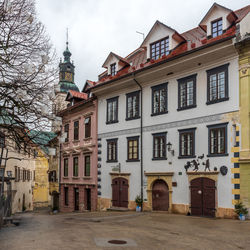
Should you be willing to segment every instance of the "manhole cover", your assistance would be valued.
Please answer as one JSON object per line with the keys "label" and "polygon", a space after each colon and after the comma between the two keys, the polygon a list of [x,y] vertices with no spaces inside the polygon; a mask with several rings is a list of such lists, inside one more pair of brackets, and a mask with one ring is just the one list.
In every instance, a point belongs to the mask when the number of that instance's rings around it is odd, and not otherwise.
{"label": "manhole cover", "polygon": [[111,240],[109,241],[108,242],[108,243],[113,244],[117,244],[120,245],[128,243],[127,242],[123,240]]}

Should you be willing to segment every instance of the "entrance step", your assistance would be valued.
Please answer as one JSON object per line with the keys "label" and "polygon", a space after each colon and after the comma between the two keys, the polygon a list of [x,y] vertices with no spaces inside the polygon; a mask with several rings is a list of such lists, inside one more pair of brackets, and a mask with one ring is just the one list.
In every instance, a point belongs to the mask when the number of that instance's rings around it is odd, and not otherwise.
{"label": "entrance step", "polygon": [[108,211],[113,211],[124,212],[131,211],[127,208],[121,207],[111,207],[106,210]]}

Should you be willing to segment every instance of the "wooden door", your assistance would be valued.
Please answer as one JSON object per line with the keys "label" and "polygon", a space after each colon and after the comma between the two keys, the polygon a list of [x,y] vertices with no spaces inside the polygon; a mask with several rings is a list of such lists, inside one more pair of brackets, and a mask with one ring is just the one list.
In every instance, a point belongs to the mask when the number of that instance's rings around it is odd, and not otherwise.
{"label": "wooden door", "polygon": [[78,188],[74,188],[74,192],[75,202],[74,206],[75,204],[75,211],[78,211],[79,209],[79,189]]}
{"label": "wooden door", "polygon": [[86,209],[90,211],[91,211],[91,189],[86,189]]}
{"label": "wooden door", "polygon": [[156,180],[153,185],[152,192],[152,206],[154,211],[168,211],[169,205],[169,190],[167,184],[162,180]]}
{"label": "wooden door", "polygon": [[208,178],[198,178],[191,181],[191,213],[192,215],[214,217],[215,215],[215,181]]}
{"label": "wooden door", "polygon": [[120,178],[120,177],[112,180],[112,206],[117,207],[123,207],[127,208],[128,206],[128,180],[124,178]]}

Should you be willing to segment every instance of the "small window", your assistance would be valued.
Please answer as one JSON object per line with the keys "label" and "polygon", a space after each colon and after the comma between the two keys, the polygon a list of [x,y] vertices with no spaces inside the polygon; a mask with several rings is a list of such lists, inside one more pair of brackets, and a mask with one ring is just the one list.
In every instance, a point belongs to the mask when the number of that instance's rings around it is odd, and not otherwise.
{"label": "small window", "polygon": [[73,176],[76,177],[78,176],[78,157],[74,157],[73,160]]}
{"label": "small window", "polygon": [[89,117],[85,118],[85,122],[84,120],[85,126],[85,138],[87,138],[91,137],[91,117]]}
{"label": "small window", "polygon": [[22,180],[21,179],[21,171],[19,166],[18,168],[18,181]]}
{"label": "small window", "polygon": [[153,134],[153,160],[162,160],[166,159],[166,133],[156,133],[158,134]]}
{"label": "small window", "polygon": [[33,181],[37,180],[36,179],[36,174],[35,176],[36,173],[34,169],[33,174]]}
{"label": "small window", "polygon": [[207,72],[207,104],[211,104],[228,100],[228,65],[230,64],[226,64],[209,70]]}
{"label": "small window", "polygon": [[190,129],[178,130],[179,132],[179,158],[194,158],[195,156],[195,129],[197,128],[192,128]]}
{"label": "small window", "polygon": [[4,148],[5,146],[5,136],[1,131],[0,133],[0,148]]}
{"label": "small window", "polygon": [[212,37],[216,37],[220,35],[222,35],[223,31],[222,24],[222,18],[217,20],[216,20],[211,23],[211,29],[212,29],[211,31]]}
{"label": "small window", "polygon": [[64,158],[64,177],[68,177],[68,158]]}
{"label": "small window", "polygon": [[110,65],[110,73],[113,77],[116,73],[116,63],[114,63]]}
{"label": "small window", "polygon": [[224,156],[228,155],[227,152],[227,124],[229,123],[222,123],[224,124],[212,125],[207,126],[208,128],[209,145],[208,150],[208,156]]}
{"label": "small window", "polygon": [[69,140],[69,124],[66,124],[64,127],[64,131],[66,134],[65,142],[68,142]]}
{"label": "small window", "polygon": [[167,113],[167,83],[165,83],[160,85],[152,87],[152,115],[158,115]]}
{"label": "small window", "polygon": [[127,120],[135,119],[139,118],[139,105],[140,91],[135,91],[137,92],[133,92],[126,95],[127,97],[126,110],[127,108],[126,119]]}
{"label": "small window", "polygon": [[157,59],[163,56],[164,55],[168,55],[169,53],[169,37],[167,37],[163,39],[151,44],[150,47],[151,58],[156,60]]}
{"label": "small window", "polygon": [[15,166],[15,182],[19,181],[18,180],[18,168],[19,167]]}
{"label": "small window", "polygon": [[118,122],[118,97],[113,97],[115,98],[108,99],[107,102],[107,120],[106,122],[107,124],[114,123]]}
{"label": "small window", "polygon": [[135,136],[137,137],[128,137],[127,140],[127,161],[138,161],[139,159],[139,136]]}
{"label": "small window", "polygon": [[107,162],[117,162],[117,139],[108,139],[107,142]]}
{"label": "small window", "polygon": [[67,206],[68,206],[69,202],[68,204],[68,187],[64,187],[64,205]]}
{"label": "small window", "polygon": [[193,76],[186,77],[178,80],[178,111],[181,110],[192,108],[196,107],[196,75],[191,75]]}
{"label": "small window", "polygon": [[85,176],[90,176],[90,156],[85,156]]}
{"label": "small window", "polygon": [[79,140],[79,121],[75,121],[74,124],[74,140]]}

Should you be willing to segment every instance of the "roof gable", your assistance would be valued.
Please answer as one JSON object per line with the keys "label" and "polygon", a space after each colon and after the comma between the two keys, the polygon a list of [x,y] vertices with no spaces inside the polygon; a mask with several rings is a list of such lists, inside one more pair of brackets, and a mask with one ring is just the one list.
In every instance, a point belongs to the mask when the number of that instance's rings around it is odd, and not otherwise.
{"label": "roof gable", "polygon": [[110,52],[110,53],[105,61],[102,66],[102,67],[107,68],[108,68],[110,64],[110,60],[111,61],[115,59],[118,62],[120,62],[124,64],[125,65],[129,65],[129,62],[124,58],[123,58],[112,52]]}
{"label": "roof gable", "polygon": [[86,100],[88,99],[88,95],[85,93],[75,91],[71,90],[69,90],[66,97],[66,101],[69,101],[74,98],[82,100]]}

